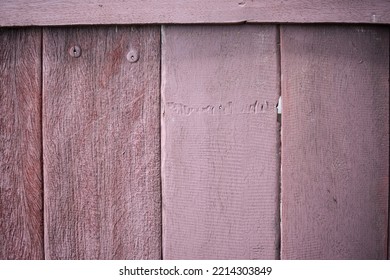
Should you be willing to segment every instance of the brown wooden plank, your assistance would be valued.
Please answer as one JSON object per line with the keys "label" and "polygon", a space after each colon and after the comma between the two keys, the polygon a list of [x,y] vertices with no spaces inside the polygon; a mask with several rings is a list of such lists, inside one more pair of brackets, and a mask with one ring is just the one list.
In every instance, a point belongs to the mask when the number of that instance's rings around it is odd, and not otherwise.
{"label": "brown wooden plank", "polygon": [[282,122],[282,249],[281,255],[283,259],[386,259],[388,218],[389,166],[389,33],[388,28],[361,26],[283,26],[281,34],[282,86],[283,105]]}
{"label": "brown wooden plank", "polygon": [[41,29],[0,29],[0,259],[43,259],[43,234],[42,169],[41,118]]}
{"label": "brown wooden plank", "polygon": [[277,26],[242,26],[170,26],[163,28],[162,61],[162,163],[163,201],[163,258],[169,259],[273,259],[278,257],[279,224],[278,199],[278,173],[276,105],[279,91],[279,81],[277,51]]}
{"label": "brown wooden plank", "polygon": [[[43,126],[45,197],[45,251],[47,259],[161,259],[160,138],[159,74],[160,70],[160,29],[156,27],[91,27],[87,28],[56,28],[44,30],[44,86],[43,93],[44,119]],[[129,55],[133,51],[138,52],[139,60],[132,63]],[[80,47],[81,56],[77,57],[78,51],[74,46]]]}
{"label": "brown wooden plank", "polygon": [[326,1],[322,0],[240,0],[233,1],[219,0],[210,1],[206,0],[161,0],[138,1],[108,0],[90,1],[68,0],[2,0],[0,7],[0,26],[49,25],[109,24],[198,23],[239,23],[246,22],[265,23],[315,23],[334,22],[357,23],[373,23],[390,24],[390,4],[388,0],[330,0]]}

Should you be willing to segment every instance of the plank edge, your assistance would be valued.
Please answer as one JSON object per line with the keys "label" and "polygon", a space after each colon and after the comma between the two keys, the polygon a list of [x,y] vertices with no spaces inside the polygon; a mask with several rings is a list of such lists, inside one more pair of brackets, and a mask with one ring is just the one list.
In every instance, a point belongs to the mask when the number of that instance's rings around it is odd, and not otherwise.
{"label": "plank edge", "polygon": [[[281,0],[270,2],[262,0],[257,0],[246,3],[245,1],[230,2],[218,1],[211,3],[205,0],[189,1],[177,5],[176,0],[169,0],[164,4],[157,0],[148,1],[142,4],[132,1],[124,2],[116,0],[102,0],[97,3],[82,3],[74,1],[64,2],[60,1],[52,2],[48,0],[42,1],[14,0],[16,1],[5,0],[0,9],[0,27],[11,26],[44,26],[126,24],[195,24],[218,23],[236,24],[241,23],[355,23],[378,24],[390,24],[390,6],[386,0],[375,1],[371,0],[364,0],[357,5],[339,2],[330,4],[326,3],[314,3],[310,5],[304,5],[297,0],[286,3]],[[176,11],[172,12],[171,6],[175,6]]]}

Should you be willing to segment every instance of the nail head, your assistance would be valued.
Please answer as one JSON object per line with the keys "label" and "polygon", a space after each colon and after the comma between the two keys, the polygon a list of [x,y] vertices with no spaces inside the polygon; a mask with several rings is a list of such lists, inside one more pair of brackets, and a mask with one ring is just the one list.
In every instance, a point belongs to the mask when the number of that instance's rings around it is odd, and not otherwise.
{"label": "nail head", "polygon": [[73,57],[77,58],[81,56],[81,49],[80,47],[76,45],[76,46],[71,47],[69,50],[69,54]]}
{"label": "nail head", "polygon": [[127,60],[132,63],[133,63],[137,62],[139,58],[139,54],[138,51],[134,50],[130,50],[128,54],[127,55]]}

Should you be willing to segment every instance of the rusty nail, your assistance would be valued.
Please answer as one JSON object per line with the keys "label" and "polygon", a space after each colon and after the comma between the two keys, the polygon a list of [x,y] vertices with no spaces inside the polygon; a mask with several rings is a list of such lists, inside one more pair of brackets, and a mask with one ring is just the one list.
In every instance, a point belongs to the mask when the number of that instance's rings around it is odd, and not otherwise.
{"label": "rusty nail", "polygon": [[130,50],[128,54],[127,55],[127,60],[131,62],[132,63],[133,63],[137,62],[139,58],[139,54],[138,51],[134,50]]}
{"label": "rusty nail", "polygon": [[69,54],[73,57],[77,58],[81,56],[81,49],[80,47],[76,45],[76,46],[71,47],[69,50]]}

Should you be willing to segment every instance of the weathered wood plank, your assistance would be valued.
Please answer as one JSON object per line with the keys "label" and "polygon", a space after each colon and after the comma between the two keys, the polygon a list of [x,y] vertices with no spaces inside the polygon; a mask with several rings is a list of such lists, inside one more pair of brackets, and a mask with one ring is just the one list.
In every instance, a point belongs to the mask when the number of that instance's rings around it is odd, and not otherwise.
{"label": "weathered wood plank", "polygon": [[[45,197],[45,251],[47,259],[161,259],[160,138],[160,84],[159,80],[160,66],[160,29],[156,27],[93,27],[87,28],[53,28],[44,30],[44,84],[43,93],[44,119],[43,126]],[[139,60],[133,63],[126,59],[132,50],[139,51]],[[80,47],[81,56],[73,58],[74,46]]]}
{"label": "weathered wood plank", "polygon": [[43,259],[43,227],[42,174],[41,113],[41,29],[0,29],[0,259]]}
{"label": "weathered wood plank", "polygon": [[282,118],[282,259],[386,259],[387,241],[389,174],[389,34],[388,28],[360,26],[283,26],[281,34],[282,80],[283,111]]}
{"label": "weathered wood plank", "polygon": [[352,23],[390,23],[390,2],[386,0],[362,0],[358,1],[350,0],[330,0],[326,1],[320,0],[291,0],[287,1],[281,0],[238,0],[234,1],[218,0],[211,1],[203,0],[184,0],[180,1],[174,0],[126,1],[118,0],[82,1],[76,0],[3,0],[0,6],[0,26],[47,25],[111,24],[196,23],[240,23],[244,22],[293,23],[339,22]]}
{"label": "weathered wood plank", "polygon": [[168,259],[273,259],[278,257],[279,226],[277,132],[276,110],[279,88],[279,79],[277,53],[277,26],[171,26],[163,28],[162,61],[162,165],[163,199],[163,258]]}

